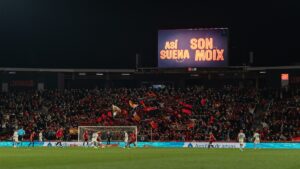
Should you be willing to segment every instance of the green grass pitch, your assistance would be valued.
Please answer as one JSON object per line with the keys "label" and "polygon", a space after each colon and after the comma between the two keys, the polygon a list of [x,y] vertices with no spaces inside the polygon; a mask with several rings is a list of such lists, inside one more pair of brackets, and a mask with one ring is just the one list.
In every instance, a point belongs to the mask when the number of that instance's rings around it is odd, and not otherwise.
{"label": "green grass pitch", "polygon": [[96,149],[92,148],[0,148],[0,169],[300,169],[300,150],[280,150],[262,149],[258,150],[248,149],[241,153],[238,149],[213,149],[165,148],[133,148],[129,149],[117,148]]}

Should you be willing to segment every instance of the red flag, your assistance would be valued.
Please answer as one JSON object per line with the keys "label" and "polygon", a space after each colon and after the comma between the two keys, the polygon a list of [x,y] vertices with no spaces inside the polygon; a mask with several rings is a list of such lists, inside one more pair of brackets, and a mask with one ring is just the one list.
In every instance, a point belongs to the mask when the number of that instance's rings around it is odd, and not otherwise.
{"label": "red flag", "polygon": [[153,129],[157,129],[158,128],[158,124],[156,122],[152,121],[151,120],[150,124]]}
{"label": "red flag", "polygon": [[105,120],[107,116],[103,113],[101,117],[104,121]]}
{"label": "red flag", "polygon": [[156,97],[157,95],[152,91],[151,91],[147,93],[149,97]]}
{"label": "red flag", "polygon": [[97,123],[100,123],[102,120],[101,116],[100,118],[99,116],[96,120]]}
{"label": "red flag", "polygon": [[203,98],[201,100],[201,105],[204,106],[206,105],[206,100],[207,99]]}
{"label": "red flag", "polygon": [[121,111],[123,115],[128,116],[128,111],[123,109],[122,111]]}
{"label": "red flag", "polygon": [[146,106],[143,100],[141,100],[140,102],[140,106],[141,104],[143,107],[147,107]]}
{"label": "red flag", "polygon": [[149,112],[155,110],[157,110],[157,107],[146,107],[145,106],[144,111]]}
{"label": "red flag", "polygon": [[188,115],[192,115],[192,111],[188,109],[182,109],[182,112]]}
{"label": "red flag", "polygon": [[110,110],[107,114],[108,117],[112,117],[112,112]]}
{"label": "red flag", "polygon": [[192,105],[191,104],[183,103],[185,102],[180,102],[178,103],[186,108],[192,109]]}

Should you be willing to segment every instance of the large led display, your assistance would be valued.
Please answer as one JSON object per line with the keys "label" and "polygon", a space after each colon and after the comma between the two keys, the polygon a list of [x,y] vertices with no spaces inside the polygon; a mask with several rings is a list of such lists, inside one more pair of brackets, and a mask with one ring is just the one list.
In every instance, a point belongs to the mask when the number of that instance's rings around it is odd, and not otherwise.
{"label": "large led display", "polygon": [[160,30],[158,33],[158,67],[163,68],[193,67],[224,67],[228,66],[228,29],[224,28],[216,28],[212,29],[186,29],[164,30]]}

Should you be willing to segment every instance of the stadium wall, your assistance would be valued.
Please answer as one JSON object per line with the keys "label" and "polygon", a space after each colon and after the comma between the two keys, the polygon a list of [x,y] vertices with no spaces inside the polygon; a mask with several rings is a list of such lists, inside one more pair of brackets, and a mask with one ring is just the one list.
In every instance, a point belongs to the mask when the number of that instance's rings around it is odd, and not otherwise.
{"label": "stadium wall", "polygon": [[[140,147],[147,147],[166,148],[207,148],[208,146],[208,142],[138,142],[137,146]],[[257,148],[268,149],[300,149],[300,143],[296,142],[297,143],[279,143],[265,142],[267,143],[262,143],[257,146]],[[213,142],[214,148],[239,148],[239,143],[233,142],[215,142],[214,144]],[[35,147],[55,147],[56,142],[35,142]],[[79,147],[83,145],[83,142],[64,142],[61,144],[65,147]],[[13,146],[13,142],[8,141],[10,142],[0,142],[0,147],[11,147]],[[249,149],[253,149],[255,144],[251,143],[245,143],[244,147]],[[112,145],[116,145],[120,147],[124,147],[124,142],[111,142]],[[30,142],[23,142],[19,144],[19,147],[28,147],[29,143]]]}

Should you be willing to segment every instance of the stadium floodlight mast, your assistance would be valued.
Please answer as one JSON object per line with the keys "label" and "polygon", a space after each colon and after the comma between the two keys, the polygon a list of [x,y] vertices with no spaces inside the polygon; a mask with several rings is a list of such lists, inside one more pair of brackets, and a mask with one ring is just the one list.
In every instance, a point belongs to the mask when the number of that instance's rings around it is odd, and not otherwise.
{"label": "stadium floodlight mast", "polygon": [[[80,142],[84,140],[83,137],[83,133],[87,130],[90,136],[93,134],[91,133],[100,132],[102,133],[102,141],[105,140],[105,134],[108,132],[110,132],[112,136],[111,142],[123,142],[124,140],[124,131],[128,132],[126,133],[130,133],[134,132],[136,136],[136,143],[137,141],[137,126],[78,126],[78,142]],[[103,138],[104,135],[104,140]]]}

